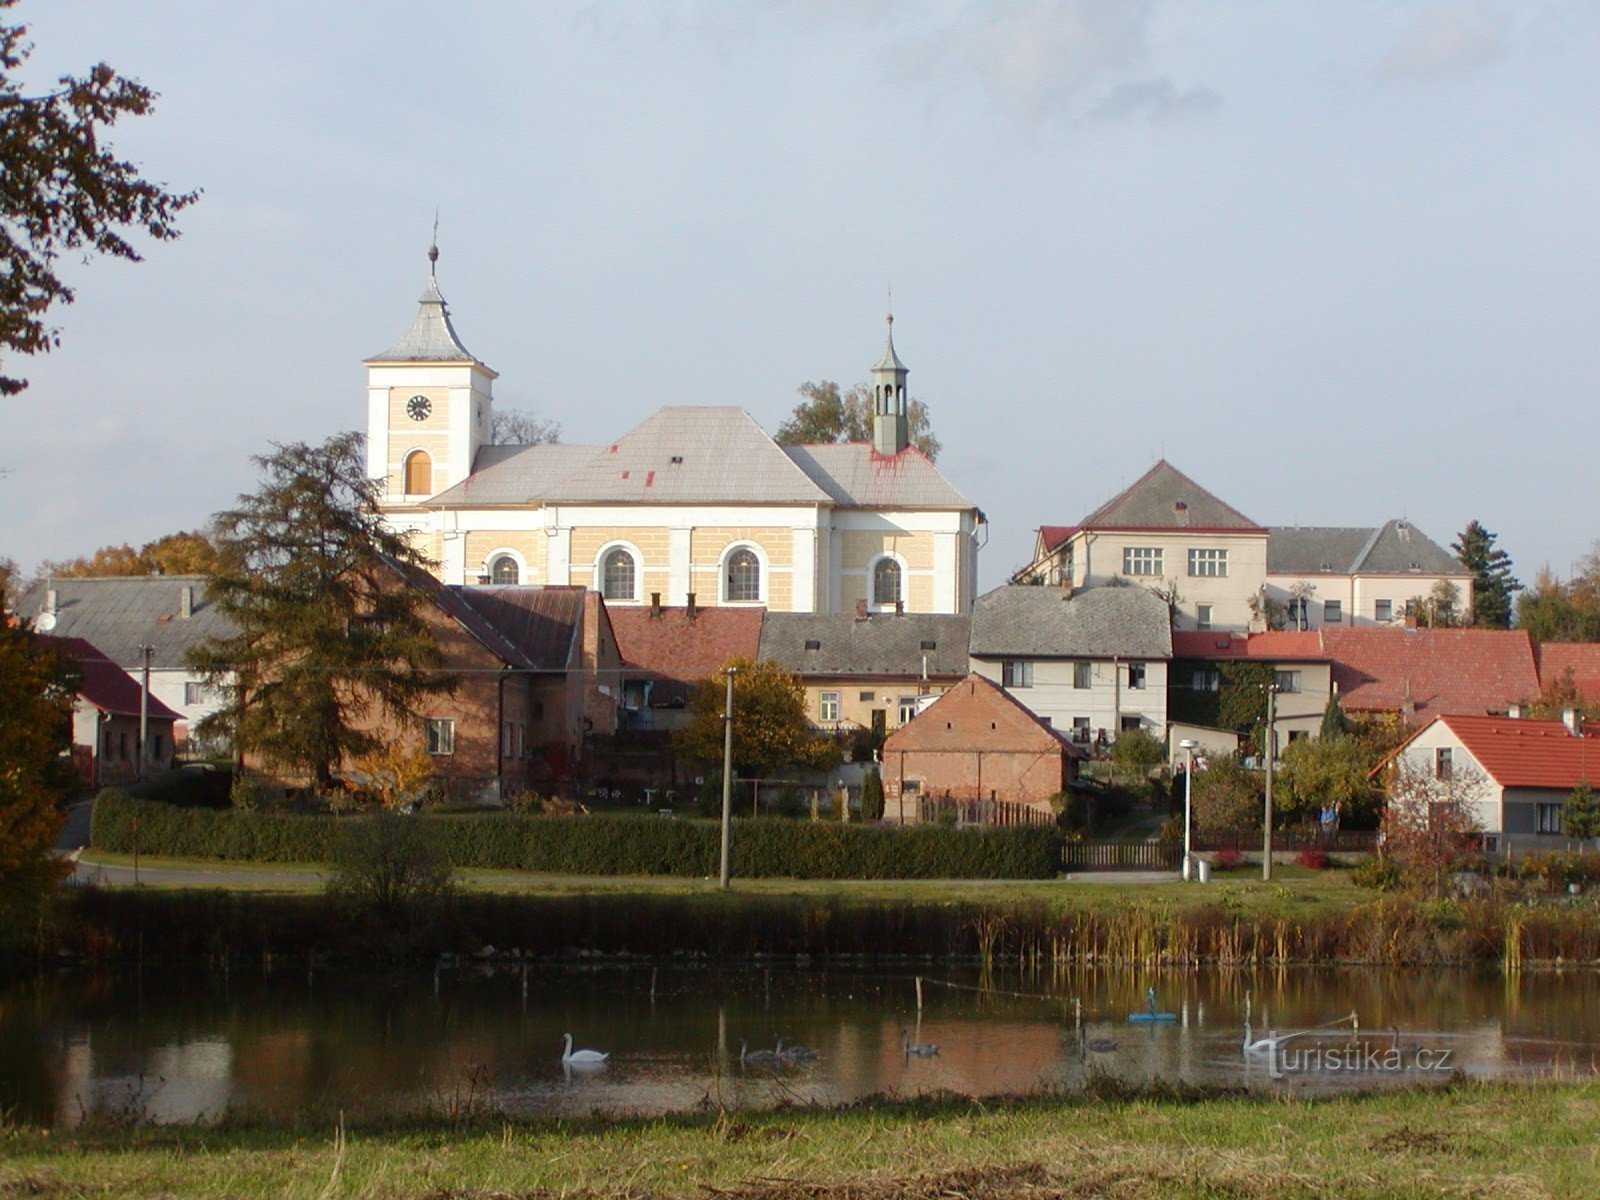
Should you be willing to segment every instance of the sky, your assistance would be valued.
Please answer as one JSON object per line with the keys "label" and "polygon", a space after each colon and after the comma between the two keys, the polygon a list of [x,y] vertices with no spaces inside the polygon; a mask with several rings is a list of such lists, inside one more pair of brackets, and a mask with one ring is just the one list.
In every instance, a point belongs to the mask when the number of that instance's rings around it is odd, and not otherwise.
{"label": "sky", "polygon": [[739,404],[774,431],[806,380],[863,381],[880,354],[891,286],[896,344],[945,448],[939,467],[990,518],[979,583],[993,587],[1029,558],[1036,527],[1078,520],[1163,457],[1261,524],[1366,525],[1404,516],[1444,545],[1474,518],[1496,533],[1525,582],[1544,564],[1564,576],[1600,533],[1595,404],[1600,388],[1600,6],[1585,0],[1295,0],[689,0],[501,3],[48,4],[25,0],[9,16],[30,23],[36,50],[24,74],[38,88],[102,59],[162,93],[155,114],[117,127],[112,146],[174,189],[204,188],[176,243],[149,246],[145,262],[67,263],[79,301],[57,312],[61,349],[22,364],[31,388],[0,403],[0,554],[31,565],[196,526],[256,483],[250,455],[364,423],[364,358],[394,342],[414,314],[437,208],[440,284],[466,347],[499,372],[496,402],[560,421],[566,442],[608,443],[664,404]]}

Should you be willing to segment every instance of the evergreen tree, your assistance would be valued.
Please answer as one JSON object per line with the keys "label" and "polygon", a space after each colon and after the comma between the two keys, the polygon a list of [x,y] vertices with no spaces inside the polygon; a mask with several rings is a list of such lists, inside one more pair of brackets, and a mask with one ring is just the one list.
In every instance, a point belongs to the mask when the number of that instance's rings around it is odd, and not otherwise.
{"label": "evergreen tree", "polygon": [[1344,737],[1349,731],[1349,723],[1344,713],[1337,691],[1332,691],[1323,714],[1320,730],[1320,739],[1329,740]]}
{"label": "evergreen tree", "polygon": [[1565,805],[1563,815],[1563,827],[1567,836],[1577,839],[1580,843],[1600,836],[1600,806],[1590,785],[1586,782],[1580,784],[1572,790]]}
{"label": "evergreen tree", "polygon": [[1495,547],[1496,535],[1490,532],[1477,520],[1473,520],[1451,547],[1459,560],[1474,576],[1473,623],[1480,627],[1508,629],[1511,621],[1514,595],[1523,586],[1512,574],[1512,561],[1507,552]]}
{"label": "evergreen tree", "polygon": [[295,443],[255,459],[264,476],[259,490],[216,518],[217,566],[208,586],[211,599],[237,628],[235,635],[197,648],[190,662],[224,698],[222,710],[199,725],[202,736],[232,735],[236,749],[327,786],[346,757],[372,753],[381,743],[367,729],[374,711],[414,718],[417,702],[454,686],[438,669],[443,656],[421,611],[426,599],[416,583],[428,564],[406,539],[385,527],[378,510],[380,482],[367,478],[362,436],[345,432],[316,447]]}
{"label": "evergreen tree", "polygon": [[881,820],[884,813],[884,792],[880,773],[878,769],[874,768],[867,772],[863,778],[861,790],[861,812],[863,822]]}

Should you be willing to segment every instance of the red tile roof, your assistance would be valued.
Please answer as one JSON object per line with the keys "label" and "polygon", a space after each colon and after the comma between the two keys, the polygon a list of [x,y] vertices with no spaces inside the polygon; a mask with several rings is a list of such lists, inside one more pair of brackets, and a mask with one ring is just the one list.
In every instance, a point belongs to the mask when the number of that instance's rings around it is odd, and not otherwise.
{"label": "red tile roof", "polygon": [[[90,642],[80,638],[41,637],[41,640],[72,661],[82,675],[77,694],[88,703],[110,715],[138,716],[141,708],[141,685],[127,672],[113,662]],[[151,694],[148,703],[147,714],[151,720],[182,720],[180,715]]]}
{"label": "red tile roof", "polygon": [[1569,669],[1580,696],[1586,702],[1600,702],[1600,643],[1550,643],[1540,644],[1535,650],[1541,691],[1546,690],[1559,681]]}
{"label": "red tile roof", "polygon": [[1455,735],[1498,785],[1509,788],[1540,788],[1568,790],[1583,782],[1600,783],[1600,725],[1585,725],[1583,738],[1574,736],[1560,721],[1450,715],[1439,718]]}
{"label": "red tile roof", "polygon": [[[998,684],[974,672],[940,696],[908,722],[890,733],[884,744],[883,752],[948,750],[1018,753],[1065,750],[1072,758],[1087,758],[1085,751]],[[981,721],[947,719],[952,712],[966,710],[970,700],[977,700],[976,710],[983,713],[991,728],[984,731]]]}
{"label": "red tile roof", "polygon": [[711,676],[730,656],[756,657],[759,651],[764,609],[754,608],[700,608],[691,622],[684,608],[662,607],[659,617],[653,617],[650,607],[609,607],[609,614],[623,661],[629,668],[649,674],[659,680],[690,686]]}
{"label": "red tile roof", "polygon": [[1077,530],[1077,526],[1063,526],[1047,525],[1040,527],[1038,531],[1041,550],[1045,553],[1052,553],[1068,540]]}
{"label": "red tile roof", "polygon": [[1329,660],[1320,636],[1316,631],[1280,631],[1262,632],[1246,635],[1226,632],[1194,631],[1176,631],[1172,633],[1173,659],[1281,661],[1317,662]]}
{"label": "red tile roof", "polygon": [[1333,677],[1346,710],[1400,712],[1411,706],[1407,719],[1416,724],[1444,714],[1482,715],[1507,712],[1510,706],[1538,694],[1539,684],[1532,644],[1525,631],[1461,629],[1325,629],[1321,631],[1324,649],[1333,661]]}

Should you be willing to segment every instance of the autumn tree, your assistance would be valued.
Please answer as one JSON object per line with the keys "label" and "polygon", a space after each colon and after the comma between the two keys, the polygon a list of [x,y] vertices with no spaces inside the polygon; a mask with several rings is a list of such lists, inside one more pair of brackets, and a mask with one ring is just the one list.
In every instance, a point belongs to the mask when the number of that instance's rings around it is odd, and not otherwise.
{"label": "autumn tree", "polygon": [[541,418],[530,412],[514,409],[501,409],[497,408],[492,415],[490,426],[489,443],[497,445],[534,445],[560,443],[561,427],[559,422],[551,419]]}
{"label": "autumn tree", "polygon": [[1547,567],[1539,571],[1532,586],[1522,591],[1516,603],[1517,624],[1537,642],[1551,641],[1570,642],[1600,641],[1600,541],[1579,562],[1575,573],[1569,581],[1562,582]]}
{"label": "autumn tree", "polygon": [[1574,669],[1569,665],[1549,679],[1538,696],[1521,702],[1527,716],[1540,719],[1560,719],[1567,710],[1574,709],[1587,718],[1600,718],[1600,704],[1586,698],[1576,679]]}
{"label": "autumn tree", "polygon": [[18,917],[32,910],[51,893],[64,872],[63,865],[51,852],[65,818],[61,804],[75,784],[68,752],[76,679],[74,666],[23,626],[0,622],[0,930],[22,928]]}
{"label": "autumn tree", "polygon": [[[872,437],[873,409],[871,391],[867,384],[857,384],[844,393],[836,382],[804,382],[798,390],[802,400],[778,430],[774,439],[781,444],[816,444],[870,442]],[[911,444],[931,461],[936,460],[943,446],[932,432],[930,415],[926,403],[912,398],[907,405],[908,431]]]}
{"label": "autumn tree", "polygon": [[[106,134],[121,118],[151,113],[157,93],[100,62],[81,75],[62,75],[49,90],[30,94],[18,77],[32,51],[25,24],[0,24],[0,221],[0,349],[23,355],[43,353],[59,345],[59,329],[47,322],[50,308],[74,301],[74,291],[55,271],[62,252],[84,257],[95,254],[139,262],[140,256],[126,235],[137,231],[159,241],[177,238],[176,215],[196,200],[199,192],[175,193],[142,177],[134,164],[116,157]],[[0,375],[0,395],[13,395],[27,387],[26,380],[8,370]],[[0,12],[14,7],[17,0],[0,0]]]}
{"label": "autumn tree", "polygon": [[220,711],[200,723],[201,736],[230,735],[236,748],[328,786],[345,758],[372,753],[380,744],[363,719],[375,709],[400,718],[416,719],[419,702],[454,685],[439,669],[443,657],[422,609],[426,602],[418,585],[429,564],[410,542],[387,527],[378,510],[381,482],[368,478],[361,435],[345,432],[318,446],[291,443],[254,460],[262,472],[261,487],[215,518],[217,564],[208,586],[211,599],[237,630],[233,635],[201,646],[191,654],[191,663],[224,700]]}
{"label": "autumn tree", "polygon": [[816,730],[807,718],[804,689],[798,678],[776,663],[737,656],[727,660],[717,674],[696,685],[689,702],[689,723],[675,735],[678,751],[691,759],[719,763],[723,758],[726,669],[734,668],[733,764],[737,773],[746,778],[759,778],[794,769],[831,769],[841,758],[837,743]]}
{"label": "autumn tree", "polygon": [[1210,759],[1204,769],[1197,769],[1192,780],[1192,818],[1196,829],[1210,833],[1260,829],[1264,815],[1264,782],[1260,773],[1246,767],[1236,755],[1224,755]]}
{"label": "autumn tree", "polygon": [[1381,827],[1383,853],[1400,865],[1402,879],[1413,889],[1443,895],[1451,873],[1477,853],[1481,827],[1474,798],[1484,783],[1483,775],[1468,765],[1458,763],[1448,779],[1437,779],[1432,772],[1402,764],[1391,775]]}
{"label": "autumn tree", "polygon": [[1495,545],[1497,536],[1473,519],[1451,547],[1457,558],[1474,576],[1472,623],[1478,627],[1507,629],[1511,621],[1514,595],[1522,586],[1512,573],[1512,561],[1508,553]]}
{"label": "autumn tree", "polygon": [[91,555],[68,560],[48,561],[41,566],[39,574],[54,578],[163,575],[209,575],[216,564],[216,550],[207,532],[198,530],[170,534],[146,543],[137,550],[127,544],[102,547]]}
{"label": "autumn tree", "polygon": [[1284,750],[1282,764],[1277,776],[1278,788],[1275,792],[1275,812],[1287,823],[1315,820],[1322,809],[1331,806],[1338,810],[1343,821],[1360,825],[1370,822],[1375,806],[1375,794],[1369,775],[1371,763],[1359,742],[1348,736],[1293,740]]}

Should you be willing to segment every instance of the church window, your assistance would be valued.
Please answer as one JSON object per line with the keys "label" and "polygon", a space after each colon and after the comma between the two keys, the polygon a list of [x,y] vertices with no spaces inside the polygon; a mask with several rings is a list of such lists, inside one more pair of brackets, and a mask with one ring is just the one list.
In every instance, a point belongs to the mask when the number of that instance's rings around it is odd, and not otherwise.
{"label": "church window", "polygon": [[605,555],[602,565],[602,593],[605,600],[622,601],[633,601],[636,597],[636,564],[633,556],[626,549],[614,548]]}
{"label": "church window", "polygon": [[516,585],[520,583],[520,569],[516,560],[510,554],[503,554],[494,558],[490,565],[490,580],[493,585]]}
{"label": "church window", "polygon": [[725,600],[732,602],[759,602],[761,598],[761,564],[756,554],[748,548],[741,548],[734,551],[726,560],[725,575]]}
{"label": "church window", "polygon": [[882,558],[876,564],[873,571],[873,593],[874,605],[892,607],[903,599],[902,584],[902,574],[900,564],[892,558]]}
{"label": "church window", "polygon": [[408,495],[428,495],[432,493],[432,464],[428,453],[418,450],[407,456],[404,466],[404,493]]}

